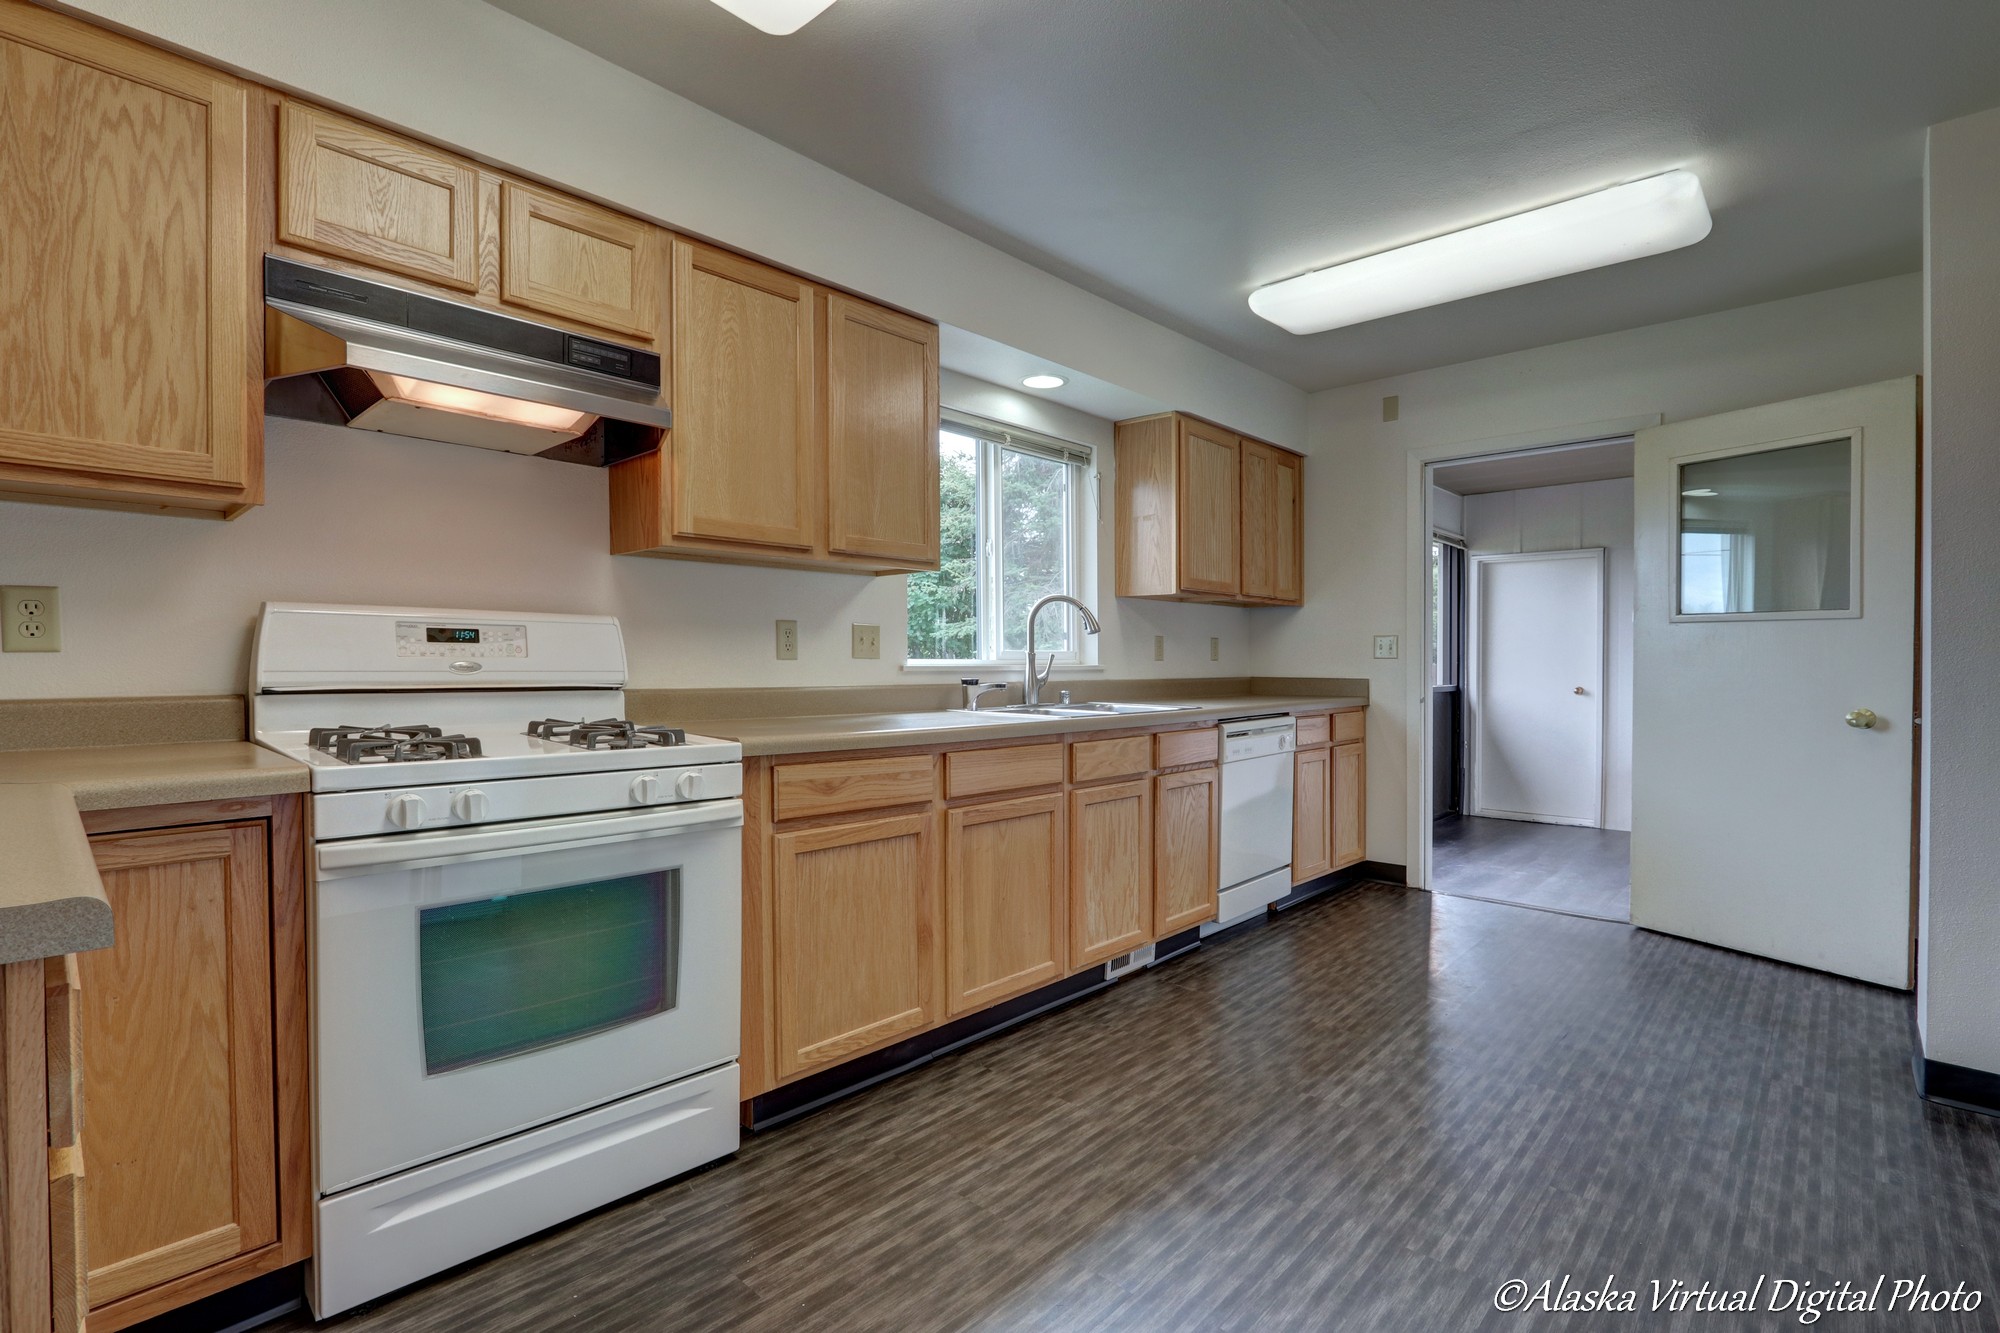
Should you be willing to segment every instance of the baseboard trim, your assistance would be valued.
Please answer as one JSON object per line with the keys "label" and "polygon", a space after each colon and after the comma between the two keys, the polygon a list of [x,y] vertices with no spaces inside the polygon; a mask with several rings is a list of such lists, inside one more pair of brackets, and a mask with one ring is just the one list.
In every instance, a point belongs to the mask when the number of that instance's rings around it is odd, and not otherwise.
{"label": "baseboard trim", "polygon": [[1920,1095],[1927,1100],[1990,1116],[2000,1117],[2000,1074],[1925,1058],[1920,1047],[1913,1054],[1914,1073]]}

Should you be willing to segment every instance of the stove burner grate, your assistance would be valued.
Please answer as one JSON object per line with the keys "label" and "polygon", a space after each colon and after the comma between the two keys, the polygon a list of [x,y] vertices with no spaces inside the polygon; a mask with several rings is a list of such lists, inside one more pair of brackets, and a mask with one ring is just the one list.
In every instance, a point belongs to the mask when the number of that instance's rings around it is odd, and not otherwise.
{"label": "stove burner grate", "polygon": [[460,734],[446,735],[440,728],[424,725],[367,727],[341,726],[310,729],[308,739],[309,745],[349,764],[413,762],[476,757],[482,753],[478,739]]}
{"label": "stove burner grate", "polygon": [[594,721],[574,721],[545,719],[529,723],[526,733],[530,737],[562,743],[586,750],[608,749],[615,750],[678,746],[686,743],[685,732],[679,728],[644,726],[622,719],[602,719]]}

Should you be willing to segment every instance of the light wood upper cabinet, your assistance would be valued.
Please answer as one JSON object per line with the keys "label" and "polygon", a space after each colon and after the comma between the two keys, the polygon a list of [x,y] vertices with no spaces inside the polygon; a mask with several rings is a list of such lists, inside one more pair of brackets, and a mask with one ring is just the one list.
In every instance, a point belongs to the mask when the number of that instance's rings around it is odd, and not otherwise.
{"label": "light wood upper cabinet", "polygon": [[[92,846],[118,931],[112,948],[80,955],[85,1141],[84,1209],[88,1260],[87,1299],[94,1310],[269,1244],[277,1238],[279,1188],[273,1088],[273,988],[269,948],[271,922],[264,826],[250,823],[99,836]],[[116,1326],[92,1314],[92,1327]]]}
{"label": "light wood upper cabinet", "polygon": [[1302,599],[1302,551],[1301,534],[1302,496],[1302,460],[1296,455],[1247,438],[1241,442],[1242,549],[1242,595],[1247,599],[1293,605]]}
{"label": "light wood upper cabinet", "polygon": [[1302,460],[1286,451],[1184,415],[1170,414],[1118,423],[1115,439],[1117,595],[1249,605],[1302,603]]}
{"label": "light wood upper cabinet", "polygon": [[479,171],[474,164],[429,146],[307,104],[288,100],[280,110],[278,237],[284,242],[464,292],[479,287]]}
{"label": "light wood upper cabinet", "polygon": [[1328,747],[1297,750],[1295,758],[1292,871],[1295,885],[1327,874],[1332,870],[1331,807],[1332,757]]}
{"label": "light wood upper cabinet", "polygon": [[11,2],[0,5],[0,336],[0,496],[44,497],[151,510],[230,514],[261,501],[261,320],[249,227],[248,86],[226,75],[40,8]]}
{"label": "light wood upper cabinet", "polygon": [[1070,795],[1070,966],[1081,967],[1127,952],[1153,938],[1153,835],[1152,784],[1144,780],[1072,791]]}
{"label": "light wood upper cabinet", "polygon": [[1213,919],[1217,911],[1221,806],[1219,770],[1214,767],[1159,775],[1154,780],[1154,938],[1160,939]]}
{"label": "light wood upper cabinet", "polygon": [[651,341],[660,325],[666,234],[650,224],[556,192],[510,181],[502,185],[501,297],[507,303],[596,326],[621,336]]}
{"label": "light wood upper cabinet", "polygon": [[782,1080],[857,1055],[932,1025],[940,1016],[937,989],[938,880],[933,816],[929,813],[781,833],[773,838],[770,894],[776,1075]]}
{"label": "light wood upper cabinet", "polygon": [[939,557],[939,338],[937,326],[839,293],[825,293],[823,344],[827,406],[825,431],[828,509],[828,547],[832,553],[934,567]]}
{"label": "light wood upper cabinet", "polygon": [[1331,816],[1331,869],[1340,869],[1365,860],[1365,833],[1366,813],[1365,792],[1366,770],[1364,741],[1354,741],[1335,745],[1331,751],[1332,759],[1330,800]]}
{"label": "light wood upper cabinet", "polygon": [[671,502],[673,536],[809,552],[821,538],[817,512],[817,451],[813,421],[814,288],[793,275],[708,247],[677,239],[673,244],[675,294]]}
{"label": "light wood upper cabinet", "polygon": [[952,809],[946,813],[946,972],[949,1013],[954,1016],[988,1006],[1064,976],[1067,907],[1063,800],[1060,793]]}

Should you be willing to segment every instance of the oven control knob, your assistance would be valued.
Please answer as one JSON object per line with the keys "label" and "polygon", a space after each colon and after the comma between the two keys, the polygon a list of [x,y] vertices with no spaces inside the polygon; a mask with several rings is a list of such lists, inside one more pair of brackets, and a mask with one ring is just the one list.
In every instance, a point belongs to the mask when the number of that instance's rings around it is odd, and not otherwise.
{"label": "oven control knob", "polygon": [[426,822],[427,812],[423,798],[419,794],[402,794],[391,799],[388,808],[388,819],[400,828],[411,829],[420,827]]}
{"label": "oven control knob", "polygon": [[703,775],[697,771],[688,771],[681,774],[675,782],[675,794],[683,800],[693,799],[700,794],[703,784]]}
{"label": "oven control knob", "polygon": [[655,803],[659,800],[659,780],[656,776],[648,774],[637,777],[632,781],[630,791],[631,799],[634,803],[648,805]]}
{"label": "oven control knob", "polygon": [[452,807],[454,815],[460,820],[468,822],[477,822],[486,819],[489,809],[489,798],[483,790],[473,789],[458,794],[454,799]]}

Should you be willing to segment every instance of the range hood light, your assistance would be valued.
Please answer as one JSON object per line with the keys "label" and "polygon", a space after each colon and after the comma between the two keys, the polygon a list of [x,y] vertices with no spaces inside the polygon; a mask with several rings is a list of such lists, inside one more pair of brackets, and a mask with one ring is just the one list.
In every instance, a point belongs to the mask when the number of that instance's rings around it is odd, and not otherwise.
{"label": "range hood light", "polygon": [[559,432],[571,437],[582,432],[593,418],[589,413],[399,375],[370,372],[370,376],[386,398],[401,399],[426,407],[526,426],[545,431]]}
{"label": "range hood light", "polygon": [[795,33],[830,6],[835,0],[714,0],[717,4],[751,25],[769,34],[782,36]]}
{"label": "range hood light", "polygon": [[1712,224],[1699,178],[1686,170],[1671,171],[1297,276],[1259,288],[1248,297],[1253,313],[1297,335],[1316,333],[1689,246],[1708,236]]}

